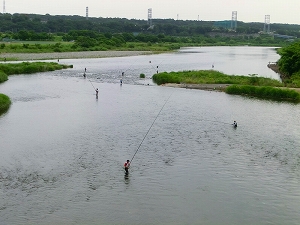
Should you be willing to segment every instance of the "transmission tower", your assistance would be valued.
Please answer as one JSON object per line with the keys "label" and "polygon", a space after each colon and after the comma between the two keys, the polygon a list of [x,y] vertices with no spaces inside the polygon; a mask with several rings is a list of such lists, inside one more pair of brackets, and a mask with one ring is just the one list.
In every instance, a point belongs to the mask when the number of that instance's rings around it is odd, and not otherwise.
{"label": "transmission tower", "polygon": [[88,7],[86,7],[86,18],[88,21]]}
{"label": "transmission tower", "polygon": [[270,15],[265,15],[264,31],[266,33],[270,33]]}
{"label": "transmission tower", "polygon": [[152,25],[152,8],[149,8],[148,11],[148,24],[150,28]]}
{"label": "transmission tower", "polygon": [[237,26],[237,11],[232,11],[232,14],[231,27],[232,30],[236,30]]}
{"label": "transmission tower", "polygon": [[5,4],[5,0],[3,0],[3,14],[6,13]]}

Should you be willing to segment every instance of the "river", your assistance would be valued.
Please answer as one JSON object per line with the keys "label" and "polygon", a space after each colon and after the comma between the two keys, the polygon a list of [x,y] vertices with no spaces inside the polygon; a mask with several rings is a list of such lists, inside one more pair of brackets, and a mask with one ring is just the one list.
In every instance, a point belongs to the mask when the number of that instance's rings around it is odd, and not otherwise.
{"label": "river", "polygon": [[[300,105],[291,103],[268,101],[216,92],[156,86],[151,81],[151,76],[158,71],[174,71],[212,68],[230,74],[245,75],[252,74],[279,79],[278,75],[267,68],[268,62],[274,62],[279,58],[273,48],[255,47],[206,47],[202,48],[185,48],[175,53],[114,58],[90,59],[61,59],[60,63],[75,65],[73,69],[28,75],[10,76],[8,81],[0,85],[0,92],[10,96],[13,103],[8,112],[0,117],[1,150],[0,167],[0,225],[7,225],[100,224],[180,224],[227,225],[254,224],[258,225],[273,224],[300,224],[300,196],[299,192],[300,170]],[[123,165],[126,160],[134,158],[128,175],[124,174]],[[231,125],[235,119],[239,126],[235,130]],[[139,79],[139,73],[145,73],[146,79]],[[99,88],[99,95],[96,99],[94,88]],[[85,67],[87,78],[82,77]]]}

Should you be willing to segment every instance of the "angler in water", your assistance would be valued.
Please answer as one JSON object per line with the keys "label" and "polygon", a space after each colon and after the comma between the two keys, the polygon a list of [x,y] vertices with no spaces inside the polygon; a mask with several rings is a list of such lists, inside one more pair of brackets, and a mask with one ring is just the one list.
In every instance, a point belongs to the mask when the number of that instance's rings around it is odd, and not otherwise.
{"label": "angler in water", "polygon": [[237,128],[235,127],[237,127],[237,122],[235,120],[233,123],[233,127]]}
{"label": "angler in water", "polygon": [[128,174],[129,173],[130,161],[131,160],[127,160],[124,164],[125,173]]}

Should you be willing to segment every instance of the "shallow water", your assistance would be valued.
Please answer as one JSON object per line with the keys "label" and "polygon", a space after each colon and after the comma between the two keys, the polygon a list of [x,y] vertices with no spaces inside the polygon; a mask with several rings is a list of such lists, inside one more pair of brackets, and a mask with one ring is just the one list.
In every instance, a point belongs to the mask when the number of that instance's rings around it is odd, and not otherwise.
{"label": "shallow water", "polygon": [[[200,65],[193,62],[203,49],[184,49],[190,53],[182,53],[106,59],[60,60],[74,65],[73,69],[26,76],[11,76],[9,81],[0,85],[0,92],[9,95],[13,102],[9,111],[0,117],[1,148],[0,171],[0,224],[161,224],[298,224],[300,220],[299,169],[300,162],[299,105],[233,96],[218,92],[169,88],[155,86],[150,79],[152,69],[149,64],[169,57],[170,68],[190,69],[187,62],[191,62],[191,69]],[[253,48],[241,48],[241,52],[227,48],[246,59],[245,64],[250,64],[247,55],[252,55]],[[125,176],[122,166],[126,159],[134,157],[129,175]],[[273,61],[273,52],[257,47],[254,52],[270,52],[270,57],[264,55],[267,61]],[[208,54],[225,54],[225,48],[212,48]],[[237,130],[230,125],[234,119],[238,122]],[[141,72],[146,73],[147,79],[138,79]],[[95,96],[93,87],[99,88],[99,98]],[[87,78],[81,76],[86,66]],[[230,68],[225,62],[222,71]],[[118,84],[121,77],[124,81],[123,85]],[[120,76],[122,71],[126,71],[124,77]]]}

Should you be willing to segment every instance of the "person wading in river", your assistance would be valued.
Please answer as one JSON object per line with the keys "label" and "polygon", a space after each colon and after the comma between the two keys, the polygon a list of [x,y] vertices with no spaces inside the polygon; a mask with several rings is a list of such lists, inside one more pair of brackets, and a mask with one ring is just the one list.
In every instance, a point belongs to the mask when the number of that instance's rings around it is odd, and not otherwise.
{"label": "person wading in river", "polygon": [[127,175],[129,173],[130,161],[128,160],[124,163],[124,168]]}
{"label": "person wading in river", "polygon": [[236,129],[237,125],[237,123],[238,122],[234,121],[233,125]]}

